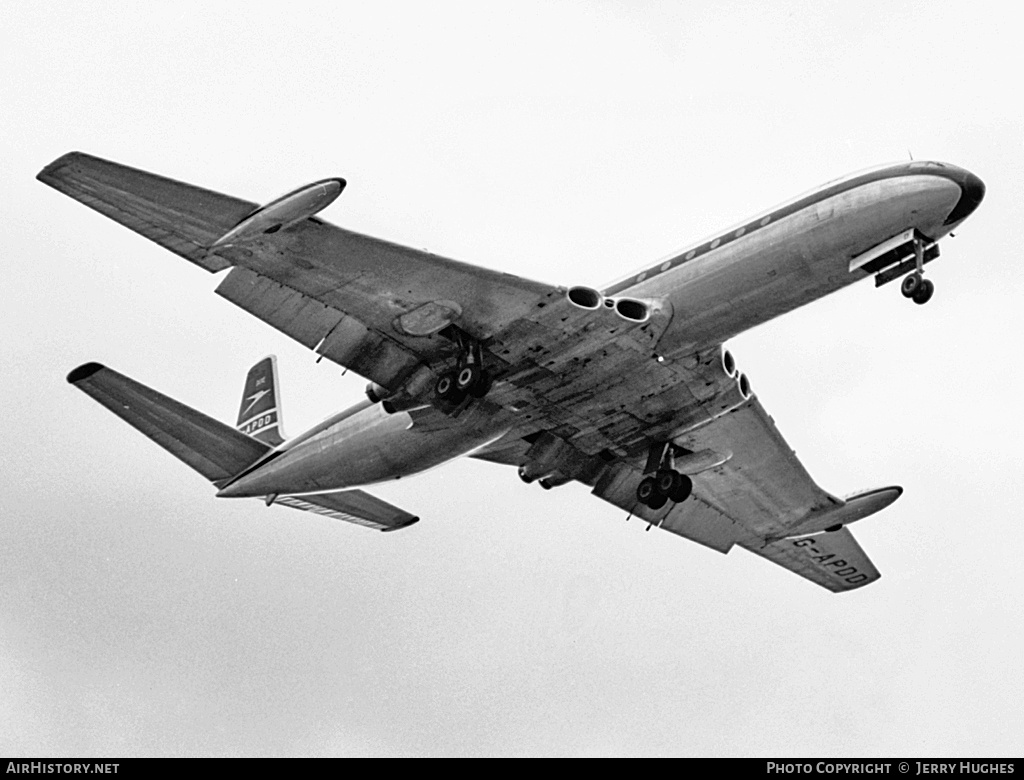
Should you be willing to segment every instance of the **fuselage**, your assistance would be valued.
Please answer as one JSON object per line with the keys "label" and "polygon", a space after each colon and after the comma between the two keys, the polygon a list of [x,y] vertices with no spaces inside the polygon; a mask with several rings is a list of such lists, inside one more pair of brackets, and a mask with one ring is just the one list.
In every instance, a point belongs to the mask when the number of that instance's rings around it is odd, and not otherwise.
{"label": "fuselage", "polygon": [[[900,233],[911,229],[936,242],[972,213],[983,197],[985,187],[974,174],[954,166],[931,162],[911,162],[876,169],[844,178],[754,217],[608,286],[601,293],[608,298],[624,297],[660,301],[672,318],[656,346],[659,354],[672,358],[717,345],[740,333],[873,274],[864,268],[850,270],[850,260]],[[221,496],[249,496],[326,492],[402,478],[471,452],[502,436],[512,424],[507,411],[473,405],[451,425],[432,426],[414,411],[389,414],[378,404],[362,403],[280,447],[265,460],[222,489]]]}
{"label": "fuselage", "polygon": [[946,164],[921,161],[881,167],[846,177],[753,217],[605,288],[604,295],[664,299],[672,305],[673,322],[658,346],[664,355],[720,343],[742,332],[872,275],[865,270],[849,271],[850,259],[906,229],[915,229],[935,242],[946,235],[975,210],[985,191],[981,180],[966,170]]}

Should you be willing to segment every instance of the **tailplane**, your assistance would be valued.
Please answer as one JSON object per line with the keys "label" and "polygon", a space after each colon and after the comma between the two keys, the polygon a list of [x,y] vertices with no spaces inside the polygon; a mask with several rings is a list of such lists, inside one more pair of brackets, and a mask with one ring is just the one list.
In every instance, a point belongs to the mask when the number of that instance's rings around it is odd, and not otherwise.
{"label": "tailplane", "polygon": [[238,430],[268,445],[275,447],[283,443],[284,439],[279,402],[278,377],[275,355],[270,355],[256,363],[249,371],[245,383],[236,426]]}
{"label": "tailplane", "polygon": [[98,363],[87,363],[73,370],[67,378],[70,383],[90,396],[219,487],[270,453],[271,447],[232,428]]}

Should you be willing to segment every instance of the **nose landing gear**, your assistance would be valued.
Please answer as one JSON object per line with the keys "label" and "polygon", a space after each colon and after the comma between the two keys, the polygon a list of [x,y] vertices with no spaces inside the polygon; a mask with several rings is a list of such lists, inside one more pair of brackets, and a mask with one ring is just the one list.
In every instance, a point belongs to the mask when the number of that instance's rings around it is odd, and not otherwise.
{"label": "nose landing gear", "polygon": [[901,285],[901,292],[904,297],[911,299],[917,304],[922,305],[928,302],[934,293],[934,284],[929,280],[923,278],[924,247],[922,241],[916,239],[914,243],[916,266],[915,271],[905,277]]}

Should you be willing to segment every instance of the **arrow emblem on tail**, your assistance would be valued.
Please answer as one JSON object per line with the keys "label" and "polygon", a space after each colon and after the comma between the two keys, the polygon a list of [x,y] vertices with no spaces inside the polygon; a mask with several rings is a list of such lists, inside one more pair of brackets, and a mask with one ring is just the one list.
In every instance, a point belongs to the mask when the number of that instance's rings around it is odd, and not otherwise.
{"label": "arrow emblem on tail", "polygon": [[257,403],[265,396],[269,394],[270,390],[261,390],[251,396],[246,397],[246,399],[251,401],[247,407],[243,410],[243,414],[247,413]]}

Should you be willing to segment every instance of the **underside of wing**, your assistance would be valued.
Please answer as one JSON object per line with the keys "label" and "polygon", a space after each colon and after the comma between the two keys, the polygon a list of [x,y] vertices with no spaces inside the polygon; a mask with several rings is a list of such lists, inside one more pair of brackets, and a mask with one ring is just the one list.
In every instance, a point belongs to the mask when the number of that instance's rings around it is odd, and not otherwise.
{"label": "underside of wing", "polygon": [[[899,494],[899,488],[869,491],[849,504],[819,488],[796,457],[756,398],[751,397],[736,408],[671,440],[679,449],[679,463],[695,465],[692,494],[684,501],[653,509],[639,502],[636,491],[644,475],[641,468],[622,462],[606,470],[594,487],[594,493],[655,526],[724,553],[737,544],[834,592],[856,589],[880,578],[876,569],[843,523],[861,518],[890,504]],[[819,531],[827,527],[835,532],[801,536],[809,526]]]}
{"label": "underside of wing", "polygon": [[111,162],[79,152],[71,152],[50,163],[36,176],[39,180],[211,272],[226,269],[230,263],[209,253],[210,245],[256,208],[257,204]]}
{"label": "underside of wing", "polygon": [[274,503],[314,513],[335,519],[385,531],[394,531],[413,525],[419,518],[361,490],[349,490],[337,492],[305,496],[279,496]]}
{"label": "underside of wing", "polygon": [[749,538],[737,542],[743,547],[833,592],[841,592],[857,589],[878,580],[881,576],[847,527],[834,532],[793,539],[786,539],[766,544],[760,540]]}
{"label": "underside of wing", "polygon": [[752,397],[742,405],[710,422],[676,438],[673,442],[692,451],[712,451],[728,457],[722,464],[694,475],[694,491],[761,539],[774,539],[789,535],[809,514],[842,507],[843,501],[821,489],[809,475],[756,397]]}
{"label": "underside of wing", "polygon": [[407,376],[419,363],[456,353],[457,347],[442,332],[451,325],[481,341],[563,295],[559,288],[437,256],[339,228],[312,216],[245,235],[245,241],[222,242],[242,222],[253,222],[256,204],[74,151],[43,168],[38,179],[210,271],[234,267],[218,288],[219,294],[328,358],[387,387]]}

